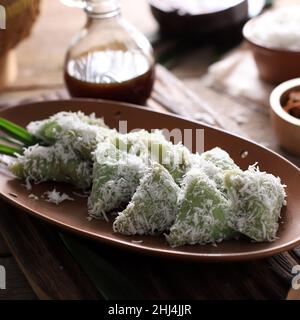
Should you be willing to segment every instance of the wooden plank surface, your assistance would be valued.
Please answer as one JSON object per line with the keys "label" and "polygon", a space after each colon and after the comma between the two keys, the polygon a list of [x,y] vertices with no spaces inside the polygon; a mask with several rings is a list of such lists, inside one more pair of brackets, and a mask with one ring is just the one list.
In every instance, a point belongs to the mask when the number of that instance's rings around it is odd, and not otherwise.
{"label": "wooden plank surface", "polygon": [[0,257],[6,257],[11,256],[10,250],[9,249],[3,237],[0,232]]}
{"label": "wooden plank surface", "polygon": [[[69,299],[73,300],[84,299],[99,299],[99,295],[88,279],[75,262],[59,238],[56,232],[43,223],[33,218],[31,218],[23,212],[20,212],[16,209],[1,202],[1,208],[0,231],[20,267],[35,293],[39,299]],[[11,298],[14,298],[10,291],[5,293]],[[17,283],[11,278],[7,280],[10,283]],[[7,271],[12,272],[9,264]]]}
{"label": "wooden plank surface", "polygon": [[[162,259],[114,249],[90,242],[86,242],[89,247],[97,251],[100,256],[108,261],[112,264],[130,280],[134,285],[140,289],[146,299],[194,299],[198,300],[209,299],[284,299],[288,291],[290,285],[290,281],[292,276],[290,272],[292,265],[297,262],[291,258],[287,253],[285,258],[280,255],[269,259],[239,263],[199,263],[195,262],[179,261],[171,259]],[[279,264],[284,266],[284,270],[277,273]]]}

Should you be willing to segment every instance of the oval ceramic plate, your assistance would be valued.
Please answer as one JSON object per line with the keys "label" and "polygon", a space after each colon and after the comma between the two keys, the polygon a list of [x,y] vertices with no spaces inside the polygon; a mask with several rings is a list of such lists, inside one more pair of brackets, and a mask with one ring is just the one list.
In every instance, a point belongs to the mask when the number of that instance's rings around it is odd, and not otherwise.
{"label": "oval ceramic plate", "polygon": [[[300,172],[298,168],[280,156],[267,149],[256,144],[225,132],[202,124],[168,114],[158,113],[147,109],[119,103],[87,100],[67,100],[30,104],[7,109],[0,112],[0,116],[24,126],[30,121],[43,119],[60,111],[76,111],[80,110],[88,114],[94,112],[99,117],[103,117],[108,126],[118,128],[119,120],[128,120],[128,131],[135,128],[154,129],[191,129],[194,136],[197,129],[204,129],[205,139],[205,150],[218,146],[226,150],[243,170],[250,165],[257,162],[261,169],[280,177],[287,186],[287,205],[282,212],[282,219],[278,235],[279,239],[270,243],[254,243],[246,239],[237,241],[226,241],[215,247],[210,245],[202,246],[198,245],[181,247],[174,249],[168,246],[163,236],[142,236],[128,237],[113,233],[112,228],[113,219],[109,222],[97,220],[88,221],[86,199],[74,195],[71,187],[61,184],[47,183],[34,186],[32,191],[27,191],[20,181],[2,171],[0,178],[0,193],[3,198],[26,212],[66,229],[87,237],[116,246],[141,252],[169,257],[184,258],[206,261],[223,261],[246,260],[268,256],[290,249],[300,243],[300,195],[299,190]],[[57,190],[64,192],[74,197],[75,201],[66,201],[57,206],[41,199],[36,201],[28,197],[31,192],[40,197],[47,190],[52,190],[55,186]]]}

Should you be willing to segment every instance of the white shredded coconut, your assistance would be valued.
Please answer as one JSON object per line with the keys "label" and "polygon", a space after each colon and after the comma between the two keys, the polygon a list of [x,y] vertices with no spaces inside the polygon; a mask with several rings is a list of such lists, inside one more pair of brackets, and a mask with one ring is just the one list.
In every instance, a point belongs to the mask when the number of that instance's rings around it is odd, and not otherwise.
{"label": "white shredded coconut", "polygon": [[276,239],[276,235],[278,228],[278,221],[280,217],[282,206],[286,205],[286,199],[285,185],[282,184],[280,178],[265,172],[261,172],[255,163],[245,171],[232,171],[225,174],[225,183],[228,189],[228,193],[232,215],[232,225],[234,229],[256,241],[266,241],[270,242]]}
{"label": "white shredded coconut", "polygon": [[28,176],[25,180],[25,184],[22,185],[29,191],[32,190],[32,186],[30,180],[31,178]]}
{"label": "white shredded coconut", "polygon": [[0,166],[2,166],[6,168],[7,167],[14,162],[14,159],[12,157],[5,155],[0,155]]}
{"label": "white shredded coconut", "polygon": [[68,201],[73,201],[75,200],[68,195],[64,193],[59,193],[61,192],[56,191],[55,187],[52,191],[48,191],[44,193],[45,197],[45,199],[47,202],[54,203],[57,205],[63,202],[63,201],[70,200]]}
{"label": "white shredded coconut", "polygon": [[145,235],[143,234],[153,235],[161,233],[166,230],[168,230],[173,223],[176,217],[178,207],[177,206],[180,189],[168,171],[164,167],[157,163],[153,163],[141,180],[140,184],[127,207],[124,211],[120,212],[113,225],[113,230],[116,232],[127,235]]}
{"label": "white shredded coconut", "polygon": [[[84,198],[88,197],[89,221],[94,217],[108,220],[108,214],[112,219],[116,210],[126,209],[119,213],[114,223],[113,231],[129,235],[154,234],[171,231],[166,237],[171,247],[187,244],[205,244],[210,243],[215,246],[224,239],[237,238],[238,232],[247,236],[256,241],[275,241],[281,209],[286,204],[284,187],[279,178],[261,171],[254,165],[244,172],[236,165],[227,152],[217,147],[202,154],[193,154],[180,143],[174,144],[168,141],[161,130],[155,130],[151,133],[145,130],[139,130],[126,134],[121,134],[106,127],[102,119],[97,119],[94,114],[87,116],[82,113],[61,112],[45,120],[33,122],[26,128],[33,134],[50,143],[50,146],[33,145],[25,149],[23,155],[18,155],[11,167],[0,157],[0,164],[5,165],[20,178],[24,178],[26,190],[32,190],[31,182],[36,184],[45,181],[65,181],[85,190],[89,190],[93,179],[93,186],[91,192],[71,192],[76,196]],[[54,190],[43,193],[40,198],[57,205],[65,201],[75,201],[70,195]],[[287,45],[297,38],[292,34],[283,45]],[[27,197],[39,201],[39,197],[32,193]],[[272,26],[265,34],[272,33],[277,28]],[[300,25],[300,14],[296,13],[296,22]],[[132,243],[141,244],[144,240],[131,240]],[[300,50],[300,32],[298,42]]]}
{"label": "white shredded coconut", "polygon": [[300,51],[300,34],[299,30],[300,22],[300,5],[296,6],[291,6],[274,10],[264,14],[255,20],[249,26],[246,30],[246,37],[251,41],[257,44],[271,48],[283,49],[287,50],[296,51]]}
{"label": "white shredded coconut", "polygon": [[91,154],[96,147],[98,143],[108,139],[109,136],[115,134],[116,130],[108,128],[102,119],[97,119],[94,114],[89,116],[85,115],[81,112],[60,112],[45,120],[32,122],[27,126],[27,130],[36,137],[51,144],[57,141],[64,146],[72,146],[73,149],[86,159],[90,160]]}
{"label": "white shredded coconut", "polygon": [[143,242],[143,240],[132,240],[130,241],[134,244],[142,244]]}
{"label": "white shredded coconut", "polygon": [[28,197],[36,201],[40,200],[39,199],[39,197],[32,193],[31,194],[30,193]]}
{"label": "white shredded coconut", "polygon": [[99,144],[95,152],[95,160],[93,172],[93,177],[94,181],[91,193],[88,202],[89,214],[95,217],[101,217],[108,221],[107,213],[116,210],[125,205],[129,202],[137,187],[146,167],[144,163],[140,157],[117,150],[114,145],[108,143]]}

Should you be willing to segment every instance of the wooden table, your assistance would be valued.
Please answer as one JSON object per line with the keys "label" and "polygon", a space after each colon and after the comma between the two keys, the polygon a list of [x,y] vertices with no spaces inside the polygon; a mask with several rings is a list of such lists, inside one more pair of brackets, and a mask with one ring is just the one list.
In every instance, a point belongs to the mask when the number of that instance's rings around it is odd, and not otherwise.
{"label": "wooden table", "polygon": [[[139,288],[145,298],[192,298],[196,299],[229,298],[252,298],[263,299],[276,298],[281,299],[286,297],[293,276],[290,271],[294,265],[300,263],[299,249],[265,260],[239,264],[219,264],[207,265],[184,263],[177,263],[172,275],[169,271],[171,262],[143,257],[143,265],[148,267],[144,274],[133,264],[134,258],[129,253],[111,252],[106,247],[100,246],[102,256],[116,266],[121,254],[126,262],[120,272],[131,270],[127,278],[134,282],[135,277],[143,282],[143,286]],[[72,299],[89,298],[100,298],[99,293],[70,255],[66,248],[57,251],[55,246],[62,243],[56,231],[42,223],[17,212],[12,208],[2,205],[0,225],[5,241],[0,237],[0,265],[7,267],[7,291],[0,291],[0,299],[68,298]],[[267,144],[276,151],[282,152],[277,144],[270,126],[269,116],[265,107],[251,104],[251,108],[244,102],[208,87],[203,79],[208,67],[214,62],[213,47],[203,47],[187,51],[171,60],[169,66],[175,77],[162,67],[158,67],[155,89],[148,104],[151,108],[161,111],[170,111],[212,124]],[[63,57],[71,38],[83,24],[84,16],[79,10],[62,7],[58,1],[44,0],[41,15],[31,37],[18,47],[19,75],[17,81],[5,91],[0,94],[0,106],[13,105],[20,102],[67,97],[62,78]],[[124,0],[124,15],[148,35],[153,33],[157,27],[144,0]],[[232,114],[246,109],[250,121],[240,123]],[[28,268],[28,254],[39,251],[46,254],[42,262],[29,256],[32,267]],[[156,52],[165,52],[175,44],[171,42],[163,42],[157,48]],[[46,261],[50,265],[48,277],[39,268],[39,264]],[[52,287],[48,287],[52,277],[58,281]],[[299,164],[299,159],[289,158]],[[92,242],[87,246],[96,247]],[[196,280],[192,277],[199,274]],[[134,14],[138,9],[139,15]]]}

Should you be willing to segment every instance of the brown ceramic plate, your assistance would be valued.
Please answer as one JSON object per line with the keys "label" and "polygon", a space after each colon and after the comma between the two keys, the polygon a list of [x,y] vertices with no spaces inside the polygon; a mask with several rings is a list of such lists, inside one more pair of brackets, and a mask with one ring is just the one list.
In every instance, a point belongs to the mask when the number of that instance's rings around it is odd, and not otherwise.
{"label": "brown ceramic plate", "polygon": [[[128,120],[128,130],[136,128],[144,128],[150,130],[155,128],[180,129],[192,129],[195,135],[196,129],[204,129],[205,135],[205,150],[218,146],[226,150],[242,168],[247,168],[251,164],[258,162],[260,168],[282,178],[283,182],[287,185],[288,205],[282,211],[282,223],[279,232],[279,239],[271,243],[256,243],[246,240],[224,242],[215,247],[210,245],[202,246],[187,246],[173,249],[168,246],[163,236],[130,237],[114,234],[112,230],[112,222],[94,220],[90,222],[87,218],[86,199],[74,196],[75,202],[67,201],[58,206],[48,203],[43,200],[35,201],[28,197],[29,193],[19,181],[4,173],[0,174],[0,195],[7,201],[29,213],[62,228],[99,241],[125,249],[168,257],[183,258],[206,261],[222,261],[245,260],[260,258],[278,253],[294,247],[300,243],[300,195],[299,190],[300,172],[298,168],[280,156],[267,149],[249,141],[220,130],[195,122],[168,114],[164,114],[125,104],[110,102],[86,100],[71,100],[67,101],[58,101],[30,104],[2,110],[0,116],[24,126],[30,121],[42,119],[60,111],[76,111],[81,110],[86,113],[95,112],[97,116],[102,116],[110,127],[117,127],[119,120]],[[45,183],[35,186],[31,192],[39,196],[46,190],[52,190],[54,186],[59,190],[72,194],[72,188],[62,184]],[[133,240],[143,240],[142,244],[131,241]]]}

